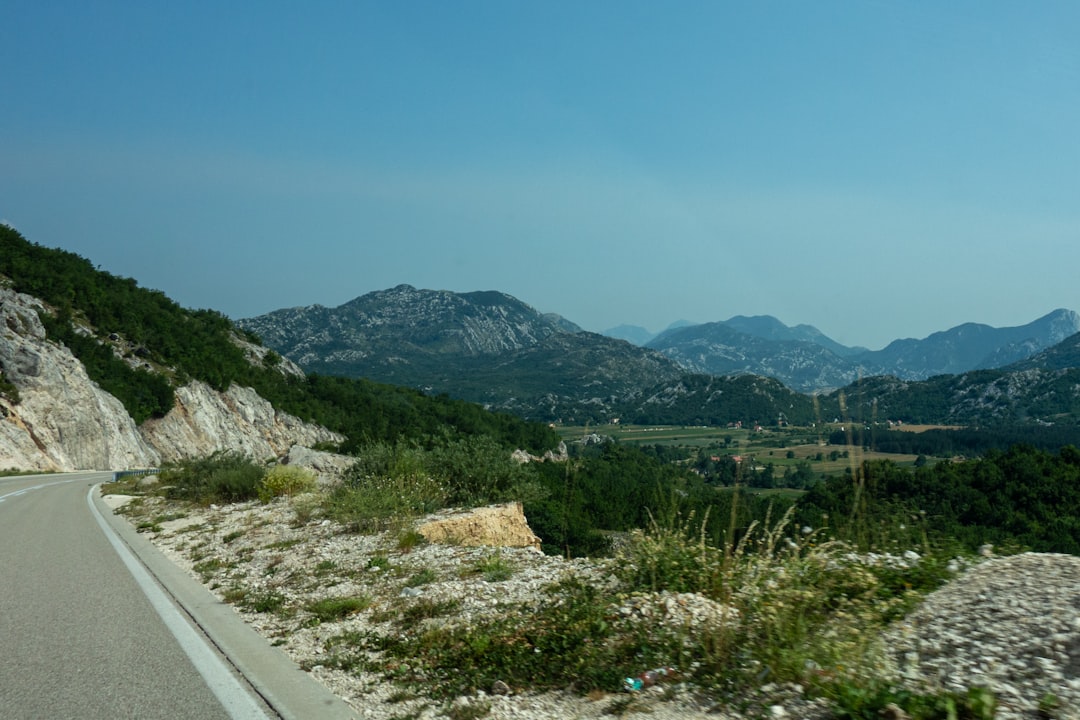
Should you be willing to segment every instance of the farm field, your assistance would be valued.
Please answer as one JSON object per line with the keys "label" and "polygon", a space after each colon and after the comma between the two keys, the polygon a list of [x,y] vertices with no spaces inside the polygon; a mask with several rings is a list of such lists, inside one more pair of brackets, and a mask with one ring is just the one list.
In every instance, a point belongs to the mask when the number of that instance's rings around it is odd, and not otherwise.
{"label": "farm field", "polygon": [[[558,427],[564,441],[571,442],[592,434],[614,438],[621,443],[645,446],[655,445],[685,449],[688,454],[736,455],[752,461],[757,468],[772,463],[778,475],[802,462],[810,463],[815,476],[830,476],[843,474],[847,468],[853,470],[866,460],[890,460],[901,466],[914,466],[917,455],[871,452],[858,445],[831,445],[826,442],[829,435],[844,426],[837,424],[826,424],[816,427],[790,427],[757,429],[696,426],[642,426],[610,424],[600,425]],[[930,427],[920,426],[915,433]]]}

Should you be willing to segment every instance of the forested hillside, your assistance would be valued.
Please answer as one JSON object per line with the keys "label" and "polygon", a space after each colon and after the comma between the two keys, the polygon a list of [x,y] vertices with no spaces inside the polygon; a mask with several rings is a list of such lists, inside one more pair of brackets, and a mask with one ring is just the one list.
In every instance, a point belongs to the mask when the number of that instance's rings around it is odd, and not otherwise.
{"label": "forested hillside", "polygon": [[280,371],[281,357],[272,352],[263,353],[262,364],[252,364],[243,346],[259,340],[238,330],[228,318],[213,310],[186,310],[159,291],[141,288],[134,279],[119,277],[94,268],[90,261],[75,254],[31,243],[10,226],[0,225],[0,273],[15,290],[38,298],[53,308],[55,315],[42,317],[50,339],[66,344],[85,365],[92,379],[120,400],[136,422],[166,414],[173,404],[173,389],[194,378],[222,391],[232,383],[251,387],[281,410],[347,435],[346,452],[365,442],[429,435],[446,429],[466,435],[489,434],[509,446],[541,451],[553,448],[559,439],[545,426],[482,410],[477,405],[444,397],[428,397],[418,391],[369,382],[314,376],[300,378]]}
{"label": "forested hillside", "polygon": [[953,541],[970,550],[988,542],[1003,549],[1080,554],[1080,451],[1070,445],[1053,452],[1017,444],[1004,451],[990,451],[981,459],[906,470],[890,462],[865,463],[853,474],[816,484],[799,503],[802,522],[818,527],[826,523],[847,537],[855,537],[866,545],[873,545],[903,529],[915,542],[924,532],[936,543]]}
{"label": "forested hillside", "polygon": [[863,422],[894,420],[917,424],[973,425],[1002,427],[1012,425],[1079,425],[1080,421],[1080,367],[1065,367],[1054,369],[1029,368],[973,371],[959,375],[944,375],[917,382],[886,376],[867,378],[819,399],[822,417],[826,419],[852,419]]}

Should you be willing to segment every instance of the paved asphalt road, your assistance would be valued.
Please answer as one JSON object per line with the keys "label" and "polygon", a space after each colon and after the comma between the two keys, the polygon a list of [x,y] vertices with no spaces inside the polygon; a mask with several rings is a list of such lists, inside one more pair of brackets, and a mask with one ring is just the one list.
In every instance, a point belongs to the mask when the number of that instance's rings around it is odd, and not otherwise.
{"label": "paved asphalt road", "polygon": [[[319,694],[322,689],[235,617],[234,613],[172,567],[144,540],[107,515],[92,498],[91,486],[111,478],[111,472],[0,478],[0,717],[10,720],[176,719],[242,720],[284,717],[343,717],[351,715],[343,704]],[[216,637],[210,626],[227,628],[221,648],[238,647],[243,676],[206,641],[201,628]],[[186,603],[198,625],[174,604],[173,598],[195,598]],[[299,705],[274,694],[300,697]],[[316,697],[314,705],[303,705],[311,691]],[[156,578],[160,578],[170,590],[164,593]],[[145,565],[130,549],[136,548]]]}

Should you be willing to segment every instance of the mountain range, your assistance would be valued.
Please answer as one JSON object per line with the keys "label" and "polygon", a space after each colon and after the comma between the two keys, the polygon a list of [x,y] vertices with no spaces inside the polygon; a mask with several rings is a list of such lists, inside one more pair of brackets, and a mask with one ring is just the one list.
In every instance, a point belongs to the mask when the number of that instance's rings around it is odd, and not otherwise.
{"label": "mountain range", "polygon": [[[586,331],[564,318],[539,312],[503,292],[452,293],[401,286],[361,297],[338,308],[292,308],[235,324],[213,310],[185,311],[162,294],[97,269],[85,258],[30,243],[10,227],[0,225],[0,455],[11,468],[47,469],[141,465],[239,447],[257,457],[282,456],[294,445],[354,449],[364,442],[399,439],[404,431],[430,435],[450,426],[460,433],[493,433],[512,446],[541,451],[553,447],[558,438],[545,424],[521,422],[519,418],[575,423],[612,420],[651,424],[805,424],[840,419],[1014,427],[1073,444],[1080,421],[1080,339],[1075,312],[1059,310],[1017,329],[966,324],[919,341],[898,341],[877,354],[837,345],[810,326],[788,328],[772,317],[733,317],[730,321],[672,328],[645,347]],[[798,393],[790,377],[821,383],[830,363],[888,359],[892,352],[894,374],[861,377],[831,392]],[[677,362],[678,357],[707,357],[715,346],[750,368],[722,374],[694,372]],[[971,366],[975,369],[918,380],[903,377]],[[488,415],[464,400],[517,414]],[[308,377],[291,359],[318,372]],[[277,353],[257,342],[260,334]],[[787,381],[767,375],[788,372]]]}
{"label": "mountain range", "polygon": [[661,351],[687,370],[715,375],[754,374],[775,378],[797,391],[810,393],[839,388],[860,378],[886,375],[905,380],[922,380],[938,375],[964,373],[972,370],[998,368],[1026,359],[1080,331],[1080,315],[1070,310],[1058,309],[1028,324],[1016,327],[996,328],[984,324],[966,323],[921,339],[898,339],[878,351],[842,346],[808,324],[790,328],[771,316],[746,317],[737,316],[727,321],[701,324],[665,331],[648,342],[645,347]]}
{"label": "mountain range", "polygon": [[576,415],[586,408],[605,407],[639,389],[679,377],[684,371],[662,353],[587,331],[557,315],[540,313],[514,297],[496,292],[459,293],[418,289],[406,284],[371,293],[332,309],[320,305],[280,310],[236,323],[261,338],[264,343],[313,373],[358,377],[419,388],[428,393],[444,393],[524,416],[547,419]]}
{"label": "mountain range", "polygon": [[[1028,324],[1004,329],[970,322],[920,339],[900,339],[877,351],[843,346],[809,325],[789,327],[771,316],[736,316],[726,321],[674,326],[640,346],[622,339],[587,332],[565,318],[540,312],[504,292],[459,293],[402,286],[367,294],[334,309],[317,305],[280,310],[237,323],[309,372],[361,377],[420,388],[429,393],[444,393],[535,419],[592,420],[615,416],[647,420],[661,408],[683,407],[693,417],[716,421],[719,416],[704,409],[724,378],[729,400],[734,387],[770,401],[752,412],[759,417],[808,414],[815,394],[819,413],[836,404],[836,415],[842,415],[835,392],[873,377],[889,377],[909,389],[912,382],[985,370],[1009,374],[1012,362],[1036,362],[1048,352],[1039,370],[1066,370],[1046,364],[1070,355],[1048,351],[1080,331],[1080,316],[1069,310],[1056,310]],[[688,409],[685,399],[703,392],[701,408]],[[732,378],[748,378],[741,386],[730,385]]]}

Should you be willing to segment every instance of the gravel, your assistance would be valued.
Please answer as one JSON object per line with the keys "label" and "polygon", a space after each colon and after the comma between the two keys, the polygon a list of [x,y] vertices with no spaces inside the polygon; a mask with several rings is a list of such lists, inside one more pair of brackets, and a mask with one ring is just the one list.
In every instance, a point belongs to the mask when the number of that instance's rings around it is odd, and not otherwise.
{"label": "gravel", "polygon": [[[158,548],[223,598],[240,588],[250,596],[275,592],[288,607],[300,608],[322,598],[361,595],[372,598],[371,608],[337,622],[303,623],[303,616],[251,611],[235,603],[239,615],[355,709],[359,717],[381,720],[409,717],[428,719],[468,716],[510,720],[569,718],[733,719],[746,716],[678,681],[666,682],[634,692],[595,693],[584,697],[568,692],[531,692],[498,683],[490,689],[446,703],[410,696],[377,673],[336,670],[328,661],[328,640],[347,632],[401,632],[392,624],[378,620],[420,600],[458,602],[453,621],[471,623],[544,598],[543,588],[571,573],[593,584],[614,582],[604,561],[567,560],[520,548],[484,548],[422,544],[406,551],[397,549],[397,535],[350,535],[326,520],[295,526],[295,512],[284,500],[268,505],[248,503],[205,509],[186,509],[185,517],[159,522],[162,531],[149,535]],[[895,665],[895,680],[915,691],[964,691],[973,686],[986,686],[998,696],[1000,718],[1080,718],[1080,557],[1030,554],[990,559],[963,571],[887,632],[884,642]],[[704,628],[738,620],[732,611],[699,596],[665,593],[652,598],[630,597],[618,611],[629,620]],[[830,717],[823,700],[808,700],[797,685],[766,685],[744,704],[763,717],[816,719]],[[511,579],[489,583],[475,568],[494,557],[513,568]],[[149,497],[140,514],[160,514],[168,508]],[[1052,716],[1036,714],[1052,697],[1057,707]]]}
{"label": "gravel", "polygon": [[924,602],[891,630],[886,638],[903,679],[913,688],[962,692],[974,686],[990,688],[998,697],[998,718],[1038,718],[1039,703],[1057,700],[1056,718],[1080,718],[1080,558],[1070,555],[1029,553],[987,560],[926,598]]}

